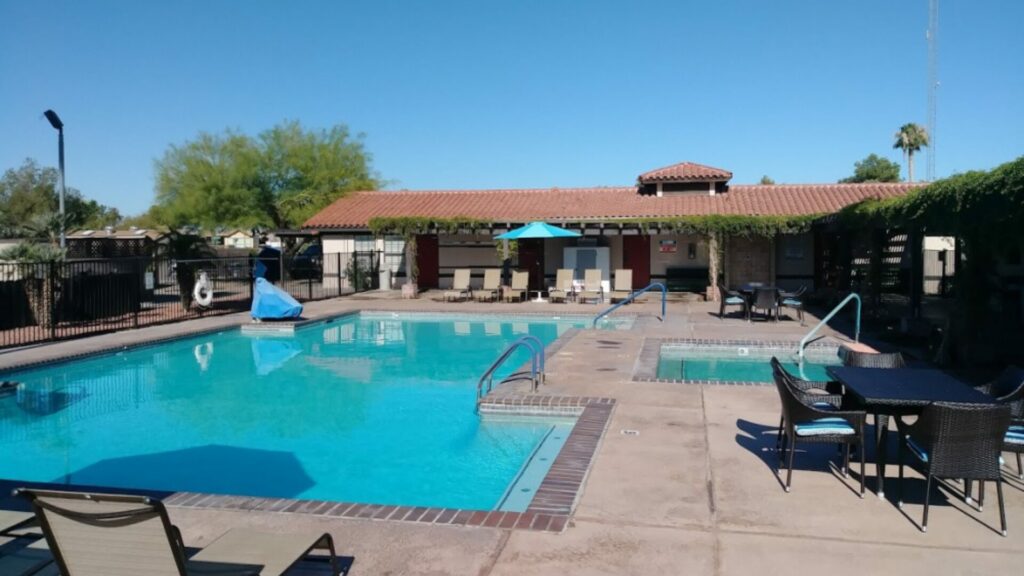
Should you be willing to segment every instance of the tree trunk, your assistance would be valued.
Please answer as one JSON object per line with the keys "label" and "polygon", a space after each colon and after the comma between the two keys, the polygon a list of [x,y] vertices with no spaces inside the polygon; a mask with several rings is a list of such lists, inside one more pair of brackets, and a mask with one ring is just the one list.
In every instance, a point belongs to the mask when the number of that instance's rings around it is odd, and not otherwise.
{"label": "tree trunk", "polygon": [[913,151],[907,151],[906,156],[907,160],[908,172],[908,182],[914,182],[913,159]]}

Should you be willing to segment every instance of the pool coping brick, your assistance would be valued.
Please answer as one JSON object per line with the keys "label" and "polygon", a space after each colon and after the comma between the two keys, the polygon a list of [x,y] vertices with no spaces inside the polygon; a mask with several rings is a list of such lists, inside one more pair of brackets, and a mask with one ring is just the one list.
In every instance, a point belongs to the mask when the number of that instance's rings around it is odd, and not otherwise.
{"label": "pool coping brick", "polygon": [[609,424],[615,400],[611,398],[543,395],[508,395],[487,399],[481,406],[511,407],[520,411],[503,413],[529,414],[535,416],[567,414],[559,409],[572,408],[579,417],[525,511],[473,510],[454,508],[342,502],[303,499],[269,498],[217,495],[188,492],[175,492],[163,500],[168,507],[199,509],[224,509],[337,517],[363,520],[493,528],[507,530],[521,530],[561,532],[566,528],[580,498],[594,459]]}

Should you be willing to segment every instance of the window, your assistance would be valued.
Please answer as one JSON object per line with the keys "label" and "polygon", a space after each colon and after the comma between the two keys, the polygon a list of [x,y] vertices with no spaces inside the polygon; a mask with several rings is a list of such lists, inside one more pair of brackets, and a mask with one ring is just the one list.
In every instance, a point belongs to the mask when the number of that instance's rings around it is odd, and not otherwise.
{"label": "window", "polygon": [[783,258],[786,260],[805,260],[805,237],[798,235],[782,235],[780,240],[783,250]]}
{"label": "window", "polygon": [[375,238],[371,235],[364,236],[356,236],[354,242],[354,250],[357,252],[372,252],[376,250],[376,243]]}
{"label": "window", "polygon": [[405,242],[403,238],[399,236],[386,236],[384,242],[384,266],[394,271],[399,272],[403,271],[405,266]]}

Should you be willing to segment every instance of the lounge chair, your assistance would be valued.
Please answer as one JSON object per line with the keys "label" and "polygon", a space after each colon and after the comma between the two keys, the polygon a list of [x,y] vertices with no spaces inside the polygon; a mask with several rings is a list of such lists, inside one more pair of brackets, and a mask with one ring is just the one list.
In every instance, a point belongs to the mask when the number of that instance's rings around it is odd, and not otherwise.
{"label": "lounge chair", "polygon": [[474,293],[477,301],[496,301],[499,295],[501,280],[501,269],[494,268],[492,269],[486,269],[484,273],[484,277],[482,289]]}
{"label": "lounge chair", "polygon": [[720,303],[719,318],[722,319],[727,306],[740,306],[745,316],[747,315],[748,302],[746,298],[738,291],[727,290],[721,283],[718,287],[720,299]]}
{"label": "lounge chair", "polygon": [[142,574],[193,576],[197,574],[246,575],[281,575],[302,560],[315,548],[327,550],[332,574],[341,574],[330,534],[304,534],[270,533],[238,528],[226,532],[191,558],[186,558],[186,550],[179,530],[171,524],[165,508],[160,501],[141,496],[95,494],[19,489],[18,493],[31,502],[55,562],[64,576],[134,576]]}
{"label": "lounge chair", "polygon": [[444,301],[447,302],[451,300],[463,300],[468,299],[471,295],[470,285],[471,269],[457,269],[454,273],[452,288],[444,292]]}
{"label": "lounge chair", "polygon": [[575,293],[573,283],[574,270],[570,269],[558,269],[556,273],[556,277],[555,286],[549,292],[549,300],[553,301],[558,300],[564,302],[573,297]]}
{"label": "lounge chair", "polygon": [[56,573],[52,555],[40,541],[25,540],[24,545],[19,547],[18,539],[26,534],[26,531],[34,529],[35,521],[35,515],[30,512],[0,510],[0,546],[3,550],[0,554],[0,574],[16,576],[40,574],[42,570],[47,570],[51,573]]}
{"label": "lounge chair", "polygon": [[523,271],[513,271],[512,276],[512,280],[510,289],[506,290],[504,296],[506,302],[510,302],[514,300],[522,301],[527,292],[529,284],[529,272]]}
{"label": "lounge chair", "polygon": [[632,286],[632,269],[617,269],[614,275],[614,285],[610,295],[610,301],[624,300],[630,297],[633,293]]}
{"label": "lounge chair", "polygon": [[578,297],[581,302],[592,298],[598,304],[603,298],[602,275],[600,269],[586,269],[584,276],[584,287]]}
{"label": "lounge chair", "polygon": [[1004,506],[1000,454],[1011,419],[1010,406],[982,404],[970,405],[942,403],[937,402],[927,406],[912,425],[897,419],[899,430],[899,491],[896,506],[903,508],[904,465],[907,451],[912,454],[926,476],[923,516],[919,527],[922,532],[927,532],[929,504],[933,477],[965,480],[965,493],[969,495],[969,481],[980,480],[978,507],[984,504],[984,481],[992,481],[996,484],[1002,535],[1007,536],[1007,526]]}

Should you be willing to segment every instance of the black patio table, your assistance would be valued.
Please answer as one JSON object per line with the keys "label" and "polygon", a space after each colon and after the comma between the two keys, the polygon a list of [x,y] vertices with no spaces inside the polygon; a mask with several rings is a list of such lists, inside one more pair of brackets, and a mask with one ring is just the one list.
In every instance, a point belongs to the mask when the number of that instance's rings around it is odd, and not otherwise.
{"label": "black patio table", "polygon": [[905,368],[898,369],[834,366],[826,368],[829,375],[863,403],[865,411],[873,414],[876,422],[877,474],[877,495],[884,499],[884,478],[887,455],[888,421],[890,416],[916,415],[933,402],[976,404],[993,403],[992,398],[940,370]]}

